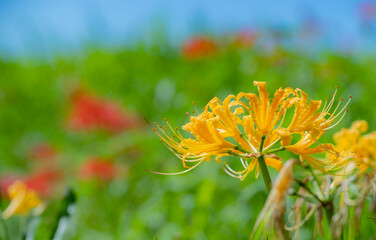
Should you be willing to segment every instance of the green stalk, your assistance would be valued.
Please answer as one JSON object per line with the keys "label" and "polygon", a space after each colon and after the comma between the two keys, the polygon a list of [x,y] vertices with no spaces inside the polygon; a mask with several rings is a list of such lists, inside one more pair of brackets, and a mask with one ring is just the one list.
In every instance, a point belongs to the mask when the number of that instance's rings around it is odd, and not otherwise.
{"label": "green stalk", "polygon": [[279,148],[273,149],[269,151],[265,151],[264,149],[264,153],[267,154],[275,153],[280,151],[284,151],[285,149],[285,147],[281,147]]}
{"label": "green stalk", "polygon": [[265,185],[267,189],[268,193],[270,193],[272,185],[272,183],[267,167],[265,162],[264,157],[262,154],[261,156],[257,158],[259,163],[260,168],[263,178]]}
{"label": "green stalk", "polygon": [[[268,192],[269,193],[270,193],[272,185],[272,183],[269,172],[268,171],[265,161],[264,157],[262,154],[257,158],[258,160],[259,165],[262,175],[266,188]],[[262,153],[264,142],[266,137],[264,136],[262,136],[260,145],[259,150],[260,153]]]}
{"label": "green stalk", "polygon": [[241,151],[245,153],[252,153],[252,152],[245,149],[243,147],[239,145],[238,145],[233,148],[240,151]]}
{"label": "green stalk", "polygon": [[[8,227],[1,215],[0,216],[0,221],[2,226],[4,230],[5,239],[10,240],[10,236],[9,232]],[[0,237],[2,236],[1,234]]]}
{"label": "green stalk", "polygon": [[[0,211],[0,222],[1,226],[4,230],[4,236],[5,234],[4,238],[5,237],[4,239],[10,240],[10,236],[9,232],[8,227],[3,217],[2,216],[2,211]],[[3,196],[0,191],[0,206],[2,209],[3,205],[2,207],[3,203],[2,205]],[[0,234],[0,238],[3,239],[3,234]],[[3,232],[2,230],[1,233]]]}
{"label": "green stalk", "polygon": [[264,152],[267,152],[273,147],[281,141],[281,138],[278,138],[277,140],[272,143],[268,146],[263,149]]}
{"label": "green stalk", "polygon": [[242,158],[245,158],[246,156],[232,151],[230,150],[227,152],[231,155]]}

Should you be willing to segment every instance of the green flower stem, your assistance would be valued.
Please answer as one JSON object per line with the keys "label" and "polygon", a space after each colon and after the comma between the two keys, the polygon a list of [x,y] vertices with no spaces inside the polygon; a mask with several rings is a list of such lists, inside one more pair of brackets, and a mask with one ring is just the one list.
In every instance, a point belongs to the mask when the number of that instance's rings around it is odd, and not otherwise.
{"label": "green flower stem", "polygon": [[239,145],[235,146],[234,149],[235,149],[245,153],[252,153],[252,152],[245,149],[241,146]]}
{"label": "green flower stem", "polygon": [[230,150],[227,152],[231,155],[242,158],[247,158],[247,156],[234,152]]}
{"label": "green flower stem", "polygon": [[281,147],[279,148],[273,149],[269,151],[265,151],[265,149],[263,153],[268,154],[275,153],[280,151],[284,151],[285,149],[285,147]]}
{"label": "green flower stem", "polygon": [[268,193],[270,193],[272,185],[272,182],[266,165],[265,160],[263,155],[262,155],[257,158],[259,163],[260,168],[263,178],[265,185],[267,189]]}
{"label": "green flower stem", "polygon": [[[268,171],[265,161],[264,157],[262,154],[258,157],[257,157],[259,165],[263,178],[266,188],[268,192],[269,193],[270,193],[272,185],[272,183],[269,172]],[[262,136],[261,139],[259,150],[260,153],[262,153],[264,143],[266,136]]]}
{"label": "green flower stem", "polygon": [[281,141],[281,138],[279,138],[276,140],[268,146],[263,149],[264,152],[268,152],[270,149]]}
{"label": "green flower stem", "polygon": [[243,140],[247,142],[250,147],[251,147],[252,151],[257,152],[257,148],[256,150],[255,148],[246,137],[242,134],[240,134],[240,136]]}
{"label": "green flower stem", "polygon": [[[0,216],[0,220],[2,227],[4,230],[4,237],[5,237],[4,239],[10,240],[10,236],[7,224],[6,224],[4,219],[3,219],[1,215]],[[0,236],[1,238],[1,234]]]}

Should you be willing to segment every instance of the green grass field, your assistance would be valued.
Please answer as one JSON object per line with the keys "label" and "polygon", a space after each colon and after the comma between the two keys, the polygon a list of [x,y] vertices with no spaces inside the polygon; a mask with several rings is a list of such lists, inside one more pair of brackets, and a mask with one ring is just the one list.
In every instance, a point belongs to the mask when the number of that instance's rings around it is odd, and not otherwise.
{"label": "green grass field", "polygon": [[[80,56],[58,57],[49,62],[26,60],[18,62],[0,61],[0,172],[2,176],[24,176],[45,169],[49,164],[34,159],[30,154],[38,144],[47,144],[54,147],[54,169],[59,172],[59,181],[47,187],[49,192],[48,196],[40,196],[46,205],[40,217],[16,216],[4,221],[11,239],[20,239],[25,236],[23,230],[28,223],[29,234],[33,233],[36,239],[50,239],[58,216],[64,208],[64,194],[70,187],[76,196],[76,202],[68,209],[70,214],[57,239],[162,239],[248,239],[258,215],[265,203],[267,195],[261,176],[257,180],[253,172],[243,181],[229,177],[215,160],[206,162],[190,173],[174,176],[165,176],[152,173],[146,170],[162,172],[178,172],[184,170],[179,159],[166,149],[146,121],[162,123],[165,117],[177,128],[189,121],[186,112],[200,112],[209,100],[216,96],[223,100],[227,95],[242,92],[256,92],[253,81],[267,81],[269,93],[281,87],[301,88],[313,99],[330,99],[337,85],[341,97],[353,96],[353,100],[348,107],[349,112],[340,124],[326,133],[322,139],[331,142],[333,133],[357,120],[367,120],[371,131],[376,128],[375,100],[376,78],[375,57],[353,53],[325,52],[315,55],[280,47],[271,52],[256,47],[249,48],[223,47],[209,56],[193,60],[182,57],[180,50],[166,44],[160,46],[138,47],[114,51],[97,50],[88,52]],[[72,95],[78,88],[105,101],[116,103],[124,112],[135,117],[137,124],[124,130],[111,132],[103,130],[76,131],[69,128],[66,123],[72,108]],[[97,179],[82,179],[80,169],[85,161],[92,158],[102,158],[114,163],[118,174],[109,180]],[[376,223],[374,214],[365,210],[360,226],[360,238],[346,234],[347,239],[376,239]],[[312,239],[314,218],[304,224],[300,230],[299,239]],[[6,208],[8,201],[4,195],[1,204],[2,210]],[[3,225],[0,232],[1,239],[7,239]],[[283,155],[284,160],[297,156],[287,153]],[[270,168],[272,179],[276,177],[277,171]],[[330,236],[319,236],[318,239],[330,239]],[[371,203],[367,201],[365,208]]]}

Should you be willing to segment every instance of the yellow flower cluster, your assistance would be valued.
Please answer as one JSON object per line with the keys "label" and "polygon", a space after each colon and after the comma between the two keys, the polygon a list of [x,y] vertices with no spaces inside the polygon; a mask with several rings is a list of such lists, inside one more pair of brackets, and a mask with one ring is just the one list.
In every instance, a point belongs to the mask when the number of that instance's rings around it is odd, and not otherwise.
{"label": "yellow flower cluster", "polygon": [[41,201],[37,195],[35,191],[28,189],[28,188],[23,182],[19,181],[17,181],[10,186],[9,185],[8,190],[9,196],[11,201],[8,207],[2,214],[3,218],[7,219],[8,218],[14,215],[23,214],[27,214],[32,208],[36,207],[41,204]]}
{"label": "yellow flower cluster", "polygon": [[[326,131],[340,122],[347,111],[346,107],[350,100],[341,107],[343,99],[339,99],[338,105],[334,107],[336,99],[336,90],[333,97],[322,106],[322,101],[310,100],[305,92],[299,89],[281,88],[277,90],[272,98],[269,97],[265,82],[255,82],[254,83],[258,90],[258,94],[241,92],[236,95],[230,95],[222,101],[216,97],[212,99],[198,116],[190,116],[190,122],[184,125],[182,129],[192,134],[193,138],[184,138],[177,128],[172,128],[168,121],[165,127],[156,125],[154,129],[160,137],[162,142],[178,157],[182,160],[183,166],[189,169],[184,172],[195,168],[204,161],[209,161],[213,155],[220,164],[220,157],[231,156],[236,156],[241,162],[244,169],[237,171],[233,169],[225,161],[224,170],[230,175],[237,178],[243,179],[254,169],[257,177],[259,165],[257,157],[264,156],[266,164],[279,170],[282,166],[281,160],[275,153],[282,150],[287,150],[300,156],[300,160],[305,160],[314,167],[324,172],[335,172],[343,166],[343,158],[336,152],[332,144],[321,144],[317,141]],[[312,153],[330,152],[334,157],[328,158],[324,160],[313,157]]]}
{"label": "yellow flower cluster", "polygon": [[368,170],[376,171],[376,132],[372,132],[365,135],[361,135],[368,130],[368,123],[362,120],[360,121],[355,121],[349,129],[343,129],[334,135],[335,149],[342,155],[352,155],[351,160],[347,162],[347,167],[346,169],[349,173],[354,170],[359,170],[362,174]]}

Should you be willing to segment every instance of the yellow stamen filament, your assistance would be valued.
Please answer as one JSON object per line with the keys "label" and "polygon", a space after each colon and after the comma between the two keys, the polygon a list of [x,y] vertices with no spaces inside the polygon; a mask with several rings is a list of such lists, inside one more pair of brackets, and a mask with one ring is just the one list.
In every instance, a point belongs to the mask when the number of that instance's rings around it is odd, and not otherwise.
{"label": "yellow stamen filament", "polygon": [[[335,112],[332,113],[330,118],[328,119],[329,121],[336,118],[345,110],[346,110],[346,108],[350,102],[352,98],[350,97],[347,102],[341,110],[340,112],[335,115],[334,116]],[[337,104],[340,105],[340,104],[341,103]],[[337,107],[338,109],[338,106]]]}
{"label": "yellow stamen filament", "polygon": [[147,171],[157,174],[164,175],[179,175],[190,171],[194,169],[199,165],[200,165],[203,160],[202,160],[196,164],[192,167],[191,167],[188,169],[181,172],[173,173],[165,173],[159,172],[148,170]]}
{"label": "yellow stamen filament", "polygon": [[334,127],[338,125],[342,120],[348,111],[347,108],[346,110],[339,120],[334,124],[329,127],[323,129],[324,131],[325,129],[325,131]]}
{"label": "yellow stamen filament", "polygon": [[244,161],[243,158],[239,158],[244,168],[247,168],[249,166],[247,161]]}

